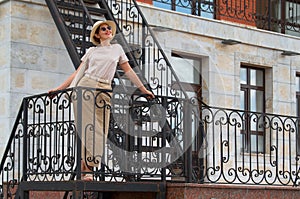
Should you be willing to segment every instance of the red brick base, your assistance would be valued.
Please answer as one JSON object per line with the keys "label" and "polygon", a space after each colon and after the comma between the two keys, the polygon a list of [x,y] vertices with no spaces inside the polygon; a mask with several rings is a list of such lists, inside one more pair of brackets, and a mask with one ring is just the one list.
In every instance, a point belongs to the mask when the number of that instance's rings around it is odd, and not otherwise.
{"label": "red brick base", "polygon": [[64,194],[65,194],[65,192],[61,192],[49,191],[31,191],[29,196],[30,198],[31,199],[59,199],[63,198]]}
{"label": "red brick base", "polygon": [[167,183],[167,199],[300,199],[300,188],[289,187],[277,186],[262,186],[232,185],[226,185],[196,184],[192,184],[182,183],[178,184],[172,183]]}

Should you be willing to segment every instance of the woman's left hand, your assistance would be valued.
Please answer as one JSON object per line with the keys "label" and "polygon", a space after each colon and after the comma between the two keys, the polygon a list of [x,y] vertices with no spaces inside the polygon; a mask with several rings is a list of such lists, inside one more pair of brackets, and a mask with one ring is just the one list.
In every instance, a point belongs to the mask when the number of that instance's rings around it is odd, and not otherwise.
{"label": "woman's left hand", "polygon": [[141,92],[146,95],[147,95],[147,98],[153,99],[156,97],[154,95],[151,91],[147,90],[144,86],[140,88]]}

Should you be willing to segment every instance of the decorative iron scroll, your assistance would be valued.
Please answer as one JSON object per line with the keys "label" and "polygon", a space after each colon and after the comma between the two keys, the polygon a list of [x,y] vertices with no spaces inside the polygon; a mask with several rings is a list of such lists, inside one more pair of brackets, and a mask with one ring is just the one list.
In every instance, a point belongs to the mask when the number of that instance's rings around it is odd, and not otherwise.
{"label": "decorative iron scroll", "polygon": [[276,32],[285,33],[299,36],[300,26],[299,16],[300,4],[298,0],[291,0],[283,2],[282,1],[264,0],[248,0],[244,1],[232,0],[203,0],[199,1],[187,0],[178,0],[174,1],[168,0],[153,0],[153,5],[159,7],[189,14],[212,18],[215,19],[220,19],[250,25],[259,28]]}
{"label": "decorative iron scroll", "polygon": [[[274,185],[278,184],[285,185],[292,185],[299,184],[299,153],[298,149],[299,145],[298,140],[299,133],[298,132],[299,118],[280,115],[269,114],[263,113],[249,112],[238,110],[226,109],[202,106],[202,115],[205,131],[205,148],[203,155],[205,162],[205,175],[204,179],[208,182],[245,184]],[[242,135],[245,134],[245,130],[248,123],[251,127],[251,133],[250,148],[246,149]],[[259,138],[257,132],[263,132],[263,135]],[[263,151],[259,150],[261,147]]]}

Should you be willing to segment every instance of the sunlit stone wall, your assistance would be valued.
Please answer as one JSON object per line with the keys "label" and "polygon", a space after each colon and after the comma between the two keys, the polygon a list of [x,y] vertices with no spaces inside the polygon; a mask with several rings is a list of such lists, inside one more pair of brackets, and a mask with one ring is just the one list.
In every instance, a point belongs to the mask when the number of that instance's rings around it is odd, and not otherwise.
{"label": "sunlit stone wall", "polygon": [[3,1],[0,1],[0,77],[1,81],[0,86],[0,151],[1,154],[6,144],[14,123],[23,98],[27,96],[46,92],[51,88],[56,86],[74,70],[74,69],[66,50],[44,0],[33,0]]}

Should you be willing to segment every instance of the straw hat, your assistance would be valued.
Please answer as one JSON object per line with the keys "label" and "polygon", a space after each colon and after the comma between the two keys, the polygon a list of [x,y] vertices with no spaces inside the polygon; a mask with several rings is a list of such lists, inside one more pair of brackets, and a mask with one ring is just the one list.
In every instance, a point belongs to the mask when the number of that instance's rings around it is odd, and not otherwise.
{"label": "straw hat", "polygon": [[98,21],[93,25],[90,35],[90,39],[93,44],[96,45],[100,44],[99,42],[94,39],[94,36],[98,27],[104,24],[105,24],[112,27],[112,36],[114,37],[116,33],[116,25],[113,21],[109,20],[105,20],[107,21]]}

